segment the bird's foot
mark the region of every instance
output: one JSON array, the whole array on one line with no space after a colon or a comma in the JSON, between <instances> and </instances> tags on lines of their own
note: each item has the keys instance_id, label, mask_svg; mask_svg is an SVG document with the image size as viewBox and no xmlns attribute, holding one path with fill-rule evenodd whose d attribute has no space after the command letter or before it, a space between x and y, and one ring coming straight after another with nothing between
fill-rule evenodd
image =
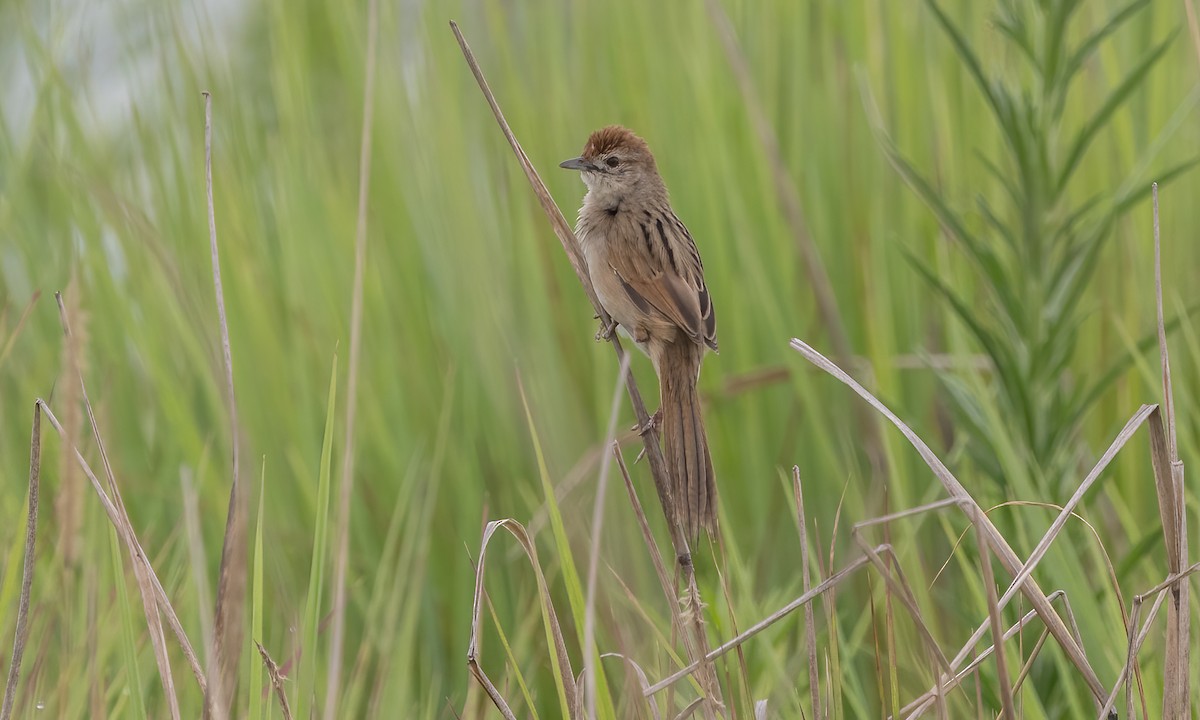
<instances>
[{"instance_id":1,"label":"bird's foot","mask_svg":"<svg viewBox=\"0 0 1200 720\"><path fill-rule=\"evenodd\" d=\"M611 340L618 324L615 320L610 320L607 322L601 321L600 327L595 336L595 340L598 342Z\"/></svg>"}]
</instances>

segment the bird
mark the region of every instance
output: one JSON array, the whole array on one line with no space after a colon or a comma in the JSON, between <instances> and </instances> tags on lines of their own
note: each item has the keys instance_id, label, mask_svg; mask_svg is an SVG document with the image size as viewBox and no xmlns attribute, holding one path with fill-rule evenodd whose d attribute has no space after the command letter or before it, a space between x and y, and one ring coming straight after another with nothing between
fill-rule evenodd
<instances>
[{"instance_id":1,"label":"bird","mask_svg":"<svg viewBox=\"0 0 1200 720\"><path fill-rule=\"evenodd\" d=\"M717 494L713 464L705 430L697 386L702 360L709 349L717 351L716 316L706 283L700 254L686 226L673 211L667 189L650 148L644 140L626 127L611 125L591 133L580 156L559 163L561 168L579 171L587 190L579 211L576 231L596 296L618 331L632 339L651 361L659 381L660 406L649 425L660 425L664 452L670 480L673 521L692 539L698 539L701 529L715 534ZM615 327L603 326L597 338L609 338Z\"/></svg>"}]
</instances>

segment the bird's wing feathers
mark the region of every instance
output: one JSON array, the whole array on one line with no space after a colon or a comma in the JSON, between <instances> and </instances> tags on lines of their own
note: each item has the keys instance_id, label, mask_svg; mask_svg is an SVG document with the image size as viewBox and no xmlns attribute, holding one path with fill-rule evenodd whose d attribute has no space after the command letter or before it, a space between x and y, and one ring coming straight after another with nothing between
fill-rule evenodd
<instances>
[{"instance_id":1,"label":"bird's wing feathers","mask_svg":"<svg viewBox=\"0 0 1200 720\"><path fill-rule=\"evenodd\" d=\"M703 270L697 249L685 227L672 213L667 219L646 217L640 221L640 230L647 253L613 252L609 253L609 263L631 301L641 307L652 307L696 342L703 342L716 350L715 315L703 277Z\"/></svg>"}]
</instances>

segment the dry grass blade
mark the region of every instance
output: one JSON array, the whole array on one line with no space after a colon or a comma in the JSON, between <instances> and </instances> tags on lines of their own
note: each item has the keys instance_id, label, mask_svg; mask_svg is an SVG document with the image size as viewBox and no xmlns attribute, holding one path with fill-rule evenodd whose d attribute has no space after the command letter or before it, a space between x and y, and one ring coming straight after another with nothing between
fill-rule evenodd
<instances>
[{"instance_id":1,"label":"dry grass blade","mask_svg":"<svg viewBox=\"0 0 1200 720\"><path fill-rule=\"evenodd\" d=\"M993 548L1005 569L1015 577L1022 569L1020 559L963 486L926 444L901 420L868 391L832 362L800 340L793 338L790 345L810 362L846 384L897 427L931 469L951 497L955 499L971 521L981 526L987 543ZM1079 670L1097 702L1103 701L1107 693L1079 644L1050 604L1045 594L1030 576L1024 580L1020 587L1069 659Z\"/></svg>"},{"instance_id":2,"label":"dry grass blade","mask_svg":"<svg viewBox=\"0 0 1200 720\"><path fill-rule=\"evenodd\" d=\"M1005 654L1003 626L997 596L990 551L981 524L976 524L978 539L982 574L987 600L993 641L994 655L997 668L997 681L1003 709L1003 716L1011 720L1017 719Z\"/></svg>"},{"instance_id":3,"label":"dry grass blade","mask_svg":"<svg viewBox=\"0 0 1200 720\"><path fill-rule=\"evenodd\" d=\"M811 604L806 604L804 610L805 639L809 670L810 694L814 718L818 720L822 717L818 663L817 663L814 613ZM810 562L807 533L807 524L799 466L793 466L793 490L799 527L801 560L802 592L807 593L811 588L810 573Z\"/></svg>"},{"instance_id":4,"label":"dry grass blade","mask_svg":"<svg viewBox=\"0 0 1200 720\"><path fill-rule=\"evenodd\" d=\"M262 644L254 641L268 674L270 681L280 705L284 720L292 720L292 714L283 683L284 679L277 664L272 659Z\"/></svg>"},{"instance_id":5,"label":"dry grass blade","mask_svg":"<svg viewBox=\"0 0 1200 720\"><path fill-rule=\"evenodd\" d=\"M1049 547L1061 531L1087 492L1136 431L1156 410L1155 405L1143 405L1130 419L1114 439L1108 448L1065 505L1045 533L999 601L999 607L1003 608L1014 597L1020 586L1032 573L1034 569L1048 551Z\"/></svg>"},{"instance_id":6,"label":"dry grass blade","mask_svg":"<svg viewBox=\"0 0 1200 720\"><path fill-rule=\"evenodd\" d=\"M214 620L214 655L209 658L208 685L205 701L205 716L222 720L228 716L236 678L243 634L243 616L247 569L246 518L247 497L239 477L240 455L240 435L234 388L230 340L221 279L213 197L211 95L207 91L203 93L205 104L205 177L211 260L224 366L224 376L230 422L232 453L232 481L219 572Z\"/></svg>"},{"instance_id":7,"label":"dry grass blade","mask_svg":"<svg viewBox=\"0 0 1200 720\"><path fill-rule=\"evenodd\" d=\"M707 654L703 660L710 662L729 652L777 622L839 584L846 578L865 566L871 561L866 557L859 557L818 585L770 615L766 618ZM695 661L653 685L646 691L647 695L656 694L691 674L700 667L700 661ZM883 550L886 546L880 546L873 549L877 552Z\"/></svg>"},{"instance_id":8,"label":"dry grass blade","mask_svg":"<svg viewBox=\"0 0 1200 720\"><path fill-rule=\"evenodd\" d=\"M953 676L949 678L941 688L928 690L903 707L900 714L908 720L914 720L924 714L935 702L957 687L970 676L974 674L994 652L995 646L988 646ZM1004 632L1003 637L1006 641L1014 637L1038 616L1036 611L1030 610L1019 621ZM1053 602L1061 597L1064 602L1064 607L1069 608L1064 591L1058 590L1049 594L1048 599ZM1030 659L1034 659L1044 643L1039 643L1035 647Z\"/></svg>"},{"instance_id":9,"label":"dry grass blade","mask_svg":"<svg viewBox=\"0 0 1200 720\"><path fill-rule=\"evenodd\" d=\"M705 698L696 698L683 709L679 714L675 716L674 720L686 720L695 714L696 710L700 708Z\"/></svg>"},{"instance_id":10,"label":"dry grass blade","mask_svg":"<svg viewBox=\"0 0 1200 720\"><path fill-rule=\"evenodd\" d=\"M648 689L649 685L648 679L644 671L637 662L622 654L609 652L602 655L601 658L617 658L622 660L633 670L637 677L643 693ZM645 696L652 716L656 720L660 720L661 716L656 700L651 696Z\"/></svg>"},{"instance_id":11,"label":"dry grass blade","mask_svg":"<svg viewBox=\"0 0 1200 720\"><path fill-rule=\"evenodd\" d=\"M546 628L554 646L556 669L554 676L560 695L560 699L570 710L572 720L577 716L578 692L561 629L538 558L536 548L522 525L514 520L504 519L489 522L484 529L476 570L470 637L467 658L470 671L506 718L515 718L504 699L479 665L478 658L480 623L484 594L484 578L488 545L496 532L501 529L508 531L521 545L533 567L539 591L540 603Z\"/></svg>"},{"instance_id":12,"label":"dry grass blade","mask_svg":"<svg viewBox=\"0 0 1200 720\"><path fill-rule=\"evenodd\" d=\"M1010 503L1015 504L1029 504L1056 508L1059 514L1044 534L1019 573L997 603L1000 608L1005 608L1019 589L1019 583L1029 576L1048 550L1049 546L1057 537L1070 517L1076 517L1088 527L1099 544L1100 538L1095 529L1074 511L1084 496L1114 458L1141 425L1155 416L1156 405L1143 405L1130 419L1077 489L1066 505L1058 506L1042 503ZM859 528L891 519L907 516L958 503L951 498L927 505L859 523L854 527ZM957 668L966 660L989 626L989 621L985 620L977 629L950 663L952 668ZM1110 563L1107 563L1116 598L1120 601L1120 590ZM1081 648L1083 643L1076 631L1073 635ZM1101 552L1107 560L1107 554L1100 545ZM1125 611L1123 603L1121 607L1123 616ZM989 513L996 508L990 508L985 512ZM1003 502L999 507L1011 504Z\"/></svg>"},{"instance_id":13,"label":"dry grass blade","mask_svg":"<svg viewBox=\"0 0 1200 720\"><path fill-rule=\"evenodd\" d=\"M72 445L71 449L77 462L92 485L109 519L126 545L134 563L144 562L148 580L159 609L165 614L170 627L177 640L202 693L206 692L206 680L191 644L165 591L151 565L145 559L145 554L123 512L108 495L97 477L77 447ZM70 442L66 432L44 400L38 399L38 404L62 440ZM116 491L115 480L110 476L111 488ZM94 418L88 405L89 416Z\"/></svg>"},{"instance_id":14,"label":"dry grass blade","mask_svg":"<svg viewBox=\"0 0 1200 720\"><path fill-rule=\"evenodd\" d=\"M683 634L683 622L680 616L671 580L667 574L662 557L655 542L644 511L636 493L618 444L614 442L612 446L612 451L616 459L620 471L632 506L666 600L670 611L674 627L677 632Z\"/></svg>"},{"instance_id":15,"label":"dry grass blade","mask_svg":"<svg viewBox=\"0 0 1200 720\"><path fill-rule=\"evenodd\" d=\"M335 717L338 699L345 629L346 580L349 557L349 517L353 491L354 441L363 304L363 290L367 237L367 209L369 192L378 28L378 0L368 0L367 32L363 108L359 164L359 187L355 242L355 265L352 291L346 421L343 449L343 462L339 479L339 502L335 528L336 548L334 566L332 617L324 717L329 720Z\"/></svg>"},{"instance_id":16,"label":"dry grass blade","mask_svg":"<svg viewBox=\"0 0 1200 720\"><path fill-rule=\"evenodd\" d=\"M1190 576L1200 573L1200 561L1180 573L1172 573L1162 582L1147 592L1135 596L1130 621L1130 640L1126 664L1117 678L1111 693L1100 711L1099 718L1109 717L1122 683L1126 681L1135 663L1136 657L1149 633L1151 624L1175 584L1184 585L1181 581ZM1140 631L1134 634L1141 607L1147 596L1155 594L1155 600Z\"/></svg>"},{"instance_id":17,"label":"dry grass blade","mask_svg":"<svg viewBox=\"0 0 1200 720\"><path fill-rule=\"evenodd\" d=\"M74 370L79 382L80 394L83 400L91 428L105 471L116 512L115 522L118 536L122 538L130 554L131 568L138 586L158 670L172 718L177 720L180 716L177 698L156 594L154 574L149 562L137 541L133 526L124 505L87 391L82 371L77 366ZM55 293L63 333L69 342L73 335L61 293Z\"/></svg>"},{"instance_id":18,"label":"dry grass blade","mask_svg":"<svg viewBox=\"0 0 1200 720\"><path fill-rule=\"evenodd\" d=\"M1155 182L1152 186L1153 208L1153 227L1157 329L1160 354L1163 399L1161 417L1152 418L1150 427L1153 467L1166 548L1168 571L1177 575L1188 563L1188 546L1184 486L1184 468L1178 454L1172 381L1164 320L1158 194L1158 186ZM1190 718L1190 616L1189 583L1179 582L1172 590L1168 605L1167 640L1164 658L1164 683L1163 716L1170 718Z\"/></svg>"},{"instance_id":19,"label":"dry grass blade","mask_svg":"<svg viewBox=\"0 0 1200 720\"><path fill-rule=\"evenodd\" d=\"M25 648L28 637L28 616L34 569L36 534L39 500L41 459L41 416L39 403L35 403L32 424L28 490L28 510L22 579L12 653L3 702L0 708L0 720L8 720L11 716Z\"/></svg>"}]
</instances>

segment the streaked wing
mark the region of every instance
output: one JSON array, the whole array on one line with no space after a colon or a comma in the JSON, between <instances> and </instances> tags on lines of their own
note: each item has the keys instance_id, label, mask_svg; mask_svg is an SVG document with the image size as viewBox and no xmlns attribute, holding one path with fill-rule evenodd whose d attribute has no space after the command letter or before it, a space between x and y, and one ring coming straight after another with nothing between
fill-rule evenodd
<instances>
[{"instance_id":1,"label":"streaked wing","mask_svg":"<svg viewBox=\"0 0 1200 720\"><path fill-rule=\"evenodd\" d=\"M703 277L703 268L697 249L686 228L671 211L657 214L648 213L634 220L642 247L613 248L609 255L610 267L622 282L622 286L633 303L646 310L652 307L696 342L703 342L716 350L715 313Z\"/></svg>"}]
</instances>

